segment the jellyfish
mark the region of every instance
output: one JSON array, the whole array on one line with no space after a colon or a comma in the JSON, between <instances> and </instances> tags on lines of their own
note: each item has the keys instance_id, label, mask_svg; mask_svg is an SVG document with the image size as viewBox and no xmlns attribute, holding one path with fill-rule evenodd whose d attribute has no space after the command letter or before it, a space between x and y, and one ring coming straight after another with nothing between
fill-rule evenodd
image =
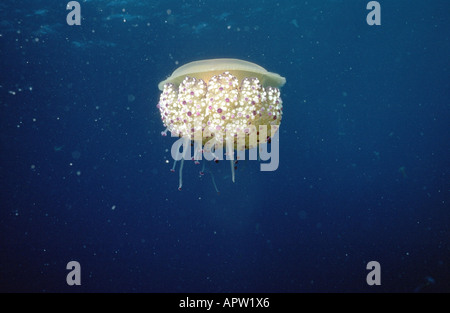
<instances>
[{"instance_id":1,"label":"jellyfish","mask_svg":"<svg viewBox=\"0 0 450 313\"><path fill-rule=\"evenodd\" d=\"M221 147L226 146L227 150L226 154L231 166L232 181L235 182L235 164L234 153L240 152L257 147L261 144L269 142L277 131L282 119L282 102L279 88L285 84L285 78L275 73L269 72L261 66L244 60L223 58L195 61L184 65L175 70L171 76L158 84L158 88L162 91L157 107L160 111L161 119L165 129L161 134L166 137L168 131L182 140L176 148L176 158L171 171L175 171L176 161L181 160L179 172L179 190L181 190L183 165L185 159L193 159L197 164L203 154L206 160L219 160L222 152ZM190 146L195 146L192 157ZM181 143L184 148L180 153Z\"/></svg>"},{"instance_id":2,"label":"jellyfish","mask_svg":"<svg viewBox=\"0 0 450 313\"><path fill-rule=\"evenodd\" d=\"M398 173L399 172L402 174L403 178L407 178L408 177L406 173L406 168L403 166L402 166L398 169Z\"/></svg>"}]
</instances>

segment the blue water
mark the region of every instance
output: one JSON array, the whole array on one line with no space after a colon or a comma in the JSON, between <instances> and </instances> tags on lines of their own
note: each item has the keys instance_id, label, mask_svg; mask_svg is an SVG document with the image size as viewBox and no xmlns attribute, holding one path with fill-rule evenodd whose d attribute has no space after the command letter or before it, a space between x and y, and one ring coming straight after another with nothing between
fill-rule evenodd
<instances>
[{"instance_id":1,"label":"blue water","mask_svg":"<svg viewBox=\"0 0 450 313\"><path fill-rule=\"evenodd\" d=\"M67 26L66 1L7 1L0 5L0 291L67 292L124 292L450 292L450 139L450 29L448 1L381 1L381 26L367 26L367 1L95 1L81 1L82 26ZM239 162L233 185L228 162L208 163L221 194L216 193L210 175L199 177L200 166L185 162L183 189L178 191L178 173L171 173L172 161L170 150L175 139L160 134L164 129L156 105L159 99L157 84L181 65L192 61L220 57L237 58L253 62L287 78L287 84L281 89L284 108L280 132L280 162L277 171L261 172L257 161ZM73 259L81 264L81 286L66 285L66 264ZM381 263L381 286L367 286L368 261Z\"/></svg>"}]
</instances>

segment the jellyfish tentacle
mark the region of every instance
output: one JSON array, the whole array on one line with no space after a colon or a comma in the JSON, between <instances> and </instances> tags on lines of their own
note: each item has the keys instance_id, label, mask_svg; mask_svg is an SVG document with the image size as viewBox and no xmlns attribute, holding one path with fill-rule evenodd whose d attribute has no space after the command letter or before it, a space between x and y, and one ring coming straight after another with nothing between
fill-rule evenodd
<instances>
[{"instance_id":1,"label":"jellyfish tentacle","mask_svg":"<svg viewBox=\"0 0 450 313\"><path fill-rule=\"evenodd\" d=\"M234 164L234 160L230 160L231 169L232 181L234 184L235 182L235 171Z\"/></svg>"},{"instance_id":2,"label":"jellyfish tentacle","mask_svg":"<svg viewBox=\"0 0 450 313\"><path fill-rule=\"evenodd\" d=\"M219 193L220 195L220 192L217 187L214 177L213 173L209 170L209 172L211 176L213 185L218 195Z\"/></svg>"},{"instance_id":3,"label":"jellyfish tentacle","mask_svg":"<svg viewBox=\"0 0 450 313\"><path fill-rule=\"evenodd\" d=\"M195 143L194 146L195 152L194 150L194 155L193 160L196 165L200 164L199 160L203 159L202 158L202 149L200 148L195 149L195 147Z\"/></svg>"},{"instance_id":4,"label":"jellyfish tentacle","mask_svg":"<svg viewBox=\"0 0 450 313\"><path fill-rule=\"evenodd\" d=\"M179 150L177 150L177 154L176 159L175 159L172 167L170 171L173 172L175 172L177 161L178 160L180 159L180 154L181 154Z\"/></svg>"},{"instance_id":5,"label":"jellyfish tentacle","mask_svg":"<svg viewBox=\"0 0 450 313\"><path fill-rule=\"evenodd\" d=\"M182 159L181 160L181 161L179 173L179 185L178 190L181 191L182 185L182 174L184 162L184 158Z\"/></svg>"},{"instance_id":6,"label":"jellyfish tentacle","mask_svg":"<svg viewBox=\"0 0 450 313\"><path fill-rule=\"evenodd\" d=\"M170 170L171 172L175 172L176 165L177 161L175 159L172 167Z\"/></svg>"},{"instance_id":7,"label":"jellyfish tentacle","mask_svg":"<svg viewBox=\"0 0 450 313\"><path fill-rule=\"evenodd\" d=\"M204 161L202 166L202 170L199 172L200 176L203 176L205 172L205 168L206 162Z\"/></svg>"},{"instance_id":8,"label":"jellyfish tentacle","mask_svg":"<svg viewBox=\"0 0 450 313\"><path fill-rule=\"evenodd\" d=\"M161 136L166 137L167 135L167 131L168 133L169 129L167 126L166 129L163 131L161 131Z\"/></svg>"},{"instance_id":9,"label":"jellyfish tentacle","mask_svg":"<svg viewBox=\"0 0 450 313\"><path fill-rule=\"evenodd\" d=\"M191 151L186 147L188 147L190 140L189 138L184 138L183 143L183 152L182 154L180 167L179 174L179 186L178 188L181 192L182 182L182 174L184 162L185 158L186 160L188 150ZM179 150L178 151L179 153Z\"/></svg>"}]
</instances>

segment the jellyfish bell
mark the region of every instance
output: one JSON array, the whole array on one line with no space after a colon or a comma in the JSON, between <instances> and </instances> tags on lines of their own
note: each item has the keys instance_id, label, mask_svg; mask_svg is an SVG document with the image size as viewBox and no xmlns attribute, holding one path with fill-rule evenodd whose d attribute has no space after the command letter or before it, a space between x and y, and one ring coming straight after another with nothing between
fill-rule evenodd
<instances>
[{"instance_id":1,"label":"jellyfish bell","mask_svg":"<svg viewBox=\"0 0 450 313\"><path fill-rule=\"evenodd\" d=\"M281 87L285 84L286 79L278 74L270 72L255 63L237 59L222 58L220 59L210 59L191 62L177 68L170 77L158 84L158 88L163 91L165 83L179 84L188 76L197 78L207 82L215 75L219 75L225 72L232 72L236 78L241 81L246 77L257 77L264 87L270 86L275 87Z\"/></svg>"},{"instance_id":2,"label":"jellyfish bell","mask_svg":"<svg viewBox=\"0 0 450 313\"><path fill-rule=\"evenodd\" d=\"M157 107L160 111L162 122L167 129L161 134L165 135L169 130L173 135L183 138L183 156L179 155L179 145L176 149L178 155L173 159L181 161L179 190L182 185L182 174L183 160L191 157L186 155L190 143L196 143L193 160L201 159L201 153L211 153L214 160L220 159L221 147L226 144L227 150L227 159L231 160L232 179L234 183L234 152L255 148L259 145L268 141L275 135L281 122L282 114L282 102L279 89L285 84L286 80L278 74L269 72L259 65L246 61L235 59L210 59L188 63L175 70L170 77L158 84L158 88L162 91ZM176 161L172 170L175 171Z\"/></svg>"}]
</instances>

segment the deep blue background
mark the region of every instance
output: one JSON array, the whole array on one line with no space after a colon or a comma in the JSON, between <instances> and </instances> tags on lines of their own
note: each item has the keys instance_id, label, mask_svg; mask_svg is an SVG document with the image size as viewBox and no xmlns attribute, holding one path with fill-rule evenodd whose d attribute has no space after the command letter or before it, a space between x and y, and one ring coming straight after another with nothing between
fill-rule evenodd
<instances>
[{"instance_id":1,"label":"deep blue background","mask_svg":"<svg viewBox=\"0 0 450 313\"><path fill-rule=\"evenodd\" d=\"M65 1L6 1L0 5L0 291L67 292L75 291L214 292L410 292L450 292L450 178L450 91L450 4L446 1L382 1L382 26L366 25L366 1L81 1L82 26L67 26ZM208 174L199 179L199 167L190 162L185 164L183 191L177 191L178 175L171 173L170 148L174 139L159 135L163 128L156 105L160 95L156 85L180 65L195 60L230 56L254 62L288 79L282 90L284 109L280 139L280 165L276 172L260 172L258 161L239 162L235 184L231 183L228 163L210 164L221 194L217 195ZM82 287L66 286L66 264L73 259L82 263ZM366 283L366 264L373 259L381 263L383 285L370 288Z\"/></svg>"}]
</instances>

